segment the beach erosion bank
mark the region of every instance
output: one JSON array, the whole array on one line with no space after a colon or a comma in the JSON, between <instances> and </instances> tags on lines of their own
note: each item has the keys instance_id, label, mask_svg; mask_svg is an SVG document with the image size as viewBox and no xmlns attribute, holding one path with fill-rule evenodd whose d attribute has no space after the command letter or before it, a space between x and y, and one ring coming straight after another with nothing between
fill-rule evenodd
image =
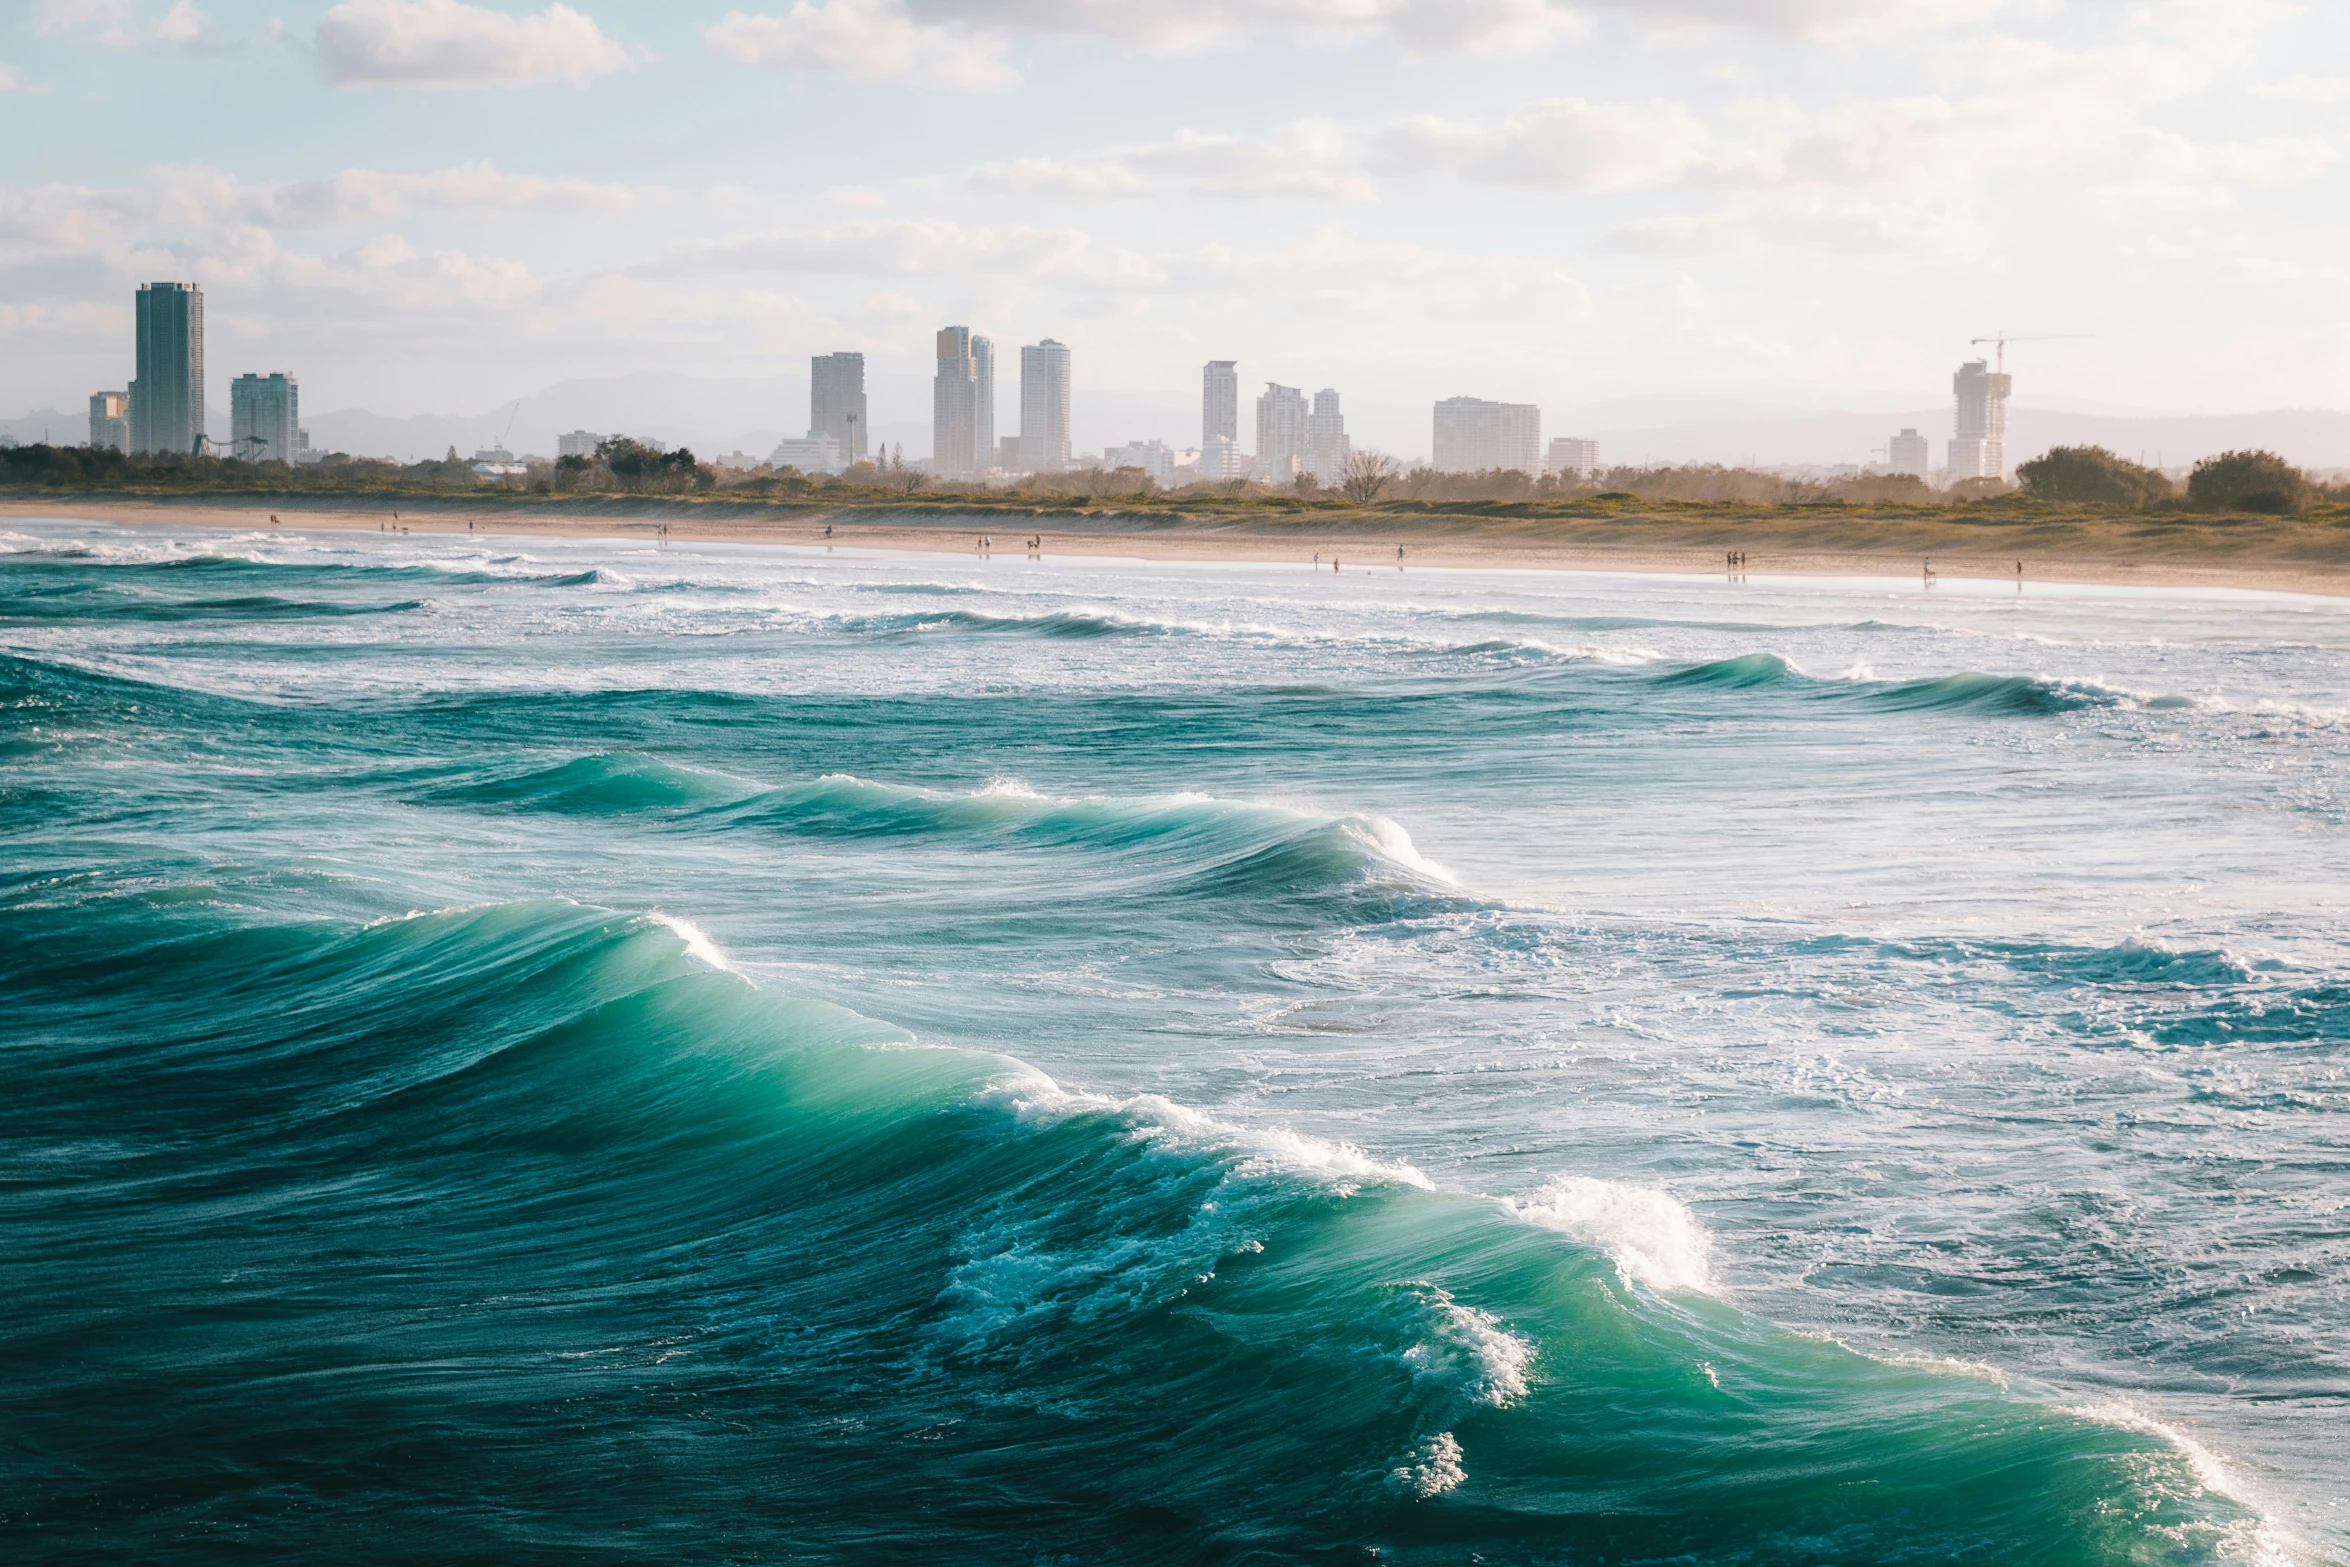
<instances>
[{"instance_id":1,"label":"beach erosion bank","mask_svg":"<svg viewBox=\"0 0 2350 1567\"><path fill-rule=\"evenodd\" d=\"M831 546L932 553L1021 552L1033 537L1052 554L1179 561L1297 562L1340 569L1418 567L1691 574L1726 572L1735 553L1746 573L1799 576L1924 577L2016 580L2066 583L2213 588L2350 596L2350 524L2330 519L2115 513L2053 517L1912 509L1880 512L1811 507L1627 509L1593 516L1362 512L1195 514L1101 508L1057 513L908 507L791 510L644 499L525 502L488 495L391 500L173 501L23 497L0 500L0 519L82 519L131 526L322 529L655 540L742 545Z\"/></svg>"}]
</instances>

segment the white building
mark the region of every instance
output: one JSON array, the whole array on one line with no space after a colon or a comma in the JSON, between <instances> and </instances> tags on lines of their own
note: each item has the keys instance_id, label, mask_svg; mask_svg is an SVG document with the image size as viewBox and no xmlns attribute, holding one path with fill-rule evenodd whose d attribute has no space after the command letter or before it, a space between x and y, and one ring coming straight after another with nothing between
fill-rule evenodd
<instances>
[{"instance_id":1,"label":"white building","mask_svg":"<svg viewBox=\"0 0 2350 1567\"><path fill-rule=\"evenodd\" d=\"M129 394L127 390L92 394L89 400L90 431L88 444L93 448L127 452L129 445Z\"/></svg>"},{"instance_id":2,"label":"white building","mask_svg":"<svg viewBox=\"0 0 2350 1567\"><path fill-rule=\"evenodd\" d=\"M932 454L926 470L941 477L968 478L977 473L982 455L993 456L993 442L983 448L979 442L978 415L979 390L973 338L968 327L952 326L937 331Z\"/></svg>"},{"instance_id":3,"label":"white building","mask_svg":"<svg viewBox=\"0 0 2350 1567\"><path fill-rule=\"evenodd\" d=\"M1265 391L1256 401L1257 441L1255 466L1258 477L1269 483L1287 483L1304 470L1309 409L1301 389L1268 383Z\"/></svg>"},{"instance_id":4,"label":"white building","mask_svg":"<svg viewBox=\"0 0 2350 1567\"><path fill-rule=\"evenodd\" d=\"M558 436L558 458L571 457L593 458L603 437L580 429Z\"/></svg>"},{"instance_id":5,"label":"white building","mask_svg":"<svg viewBox=\"0 0 2350 1567\"><path fill-rule=\"evenodd\" d=\"M1511 469L1531 475L1541 471L1540 411L1536 405L1510 404L1457 396L1434 404L1432 467L1444 472L1471 473Z\"/></svg>"},{"instance_id":6,"label":"white building","mask_svg":"<svg viewBox=\"0 0 2350 1567\"><path fill-rule=\"evenodd\" d=\"M1103 458L1103 467L1110 470L1128 467L1138 467L1153 480L1163 483L1170 478L1176 465L1176 453L1162 441L1131 442L1108 451Z\"/></svg>"},{"instance_id":7,"label":"white building","mask_svg":"<svg viewBox=\"0 0 2350 1567\"><path fill-rule=\"evenodd\" d=\"M1595 439L1567 437L1559 437L1550 442L1545 471L1555 475L1571 475L1579 481L1588 481L1597 475L1600 461L1599 443Z\"/></svg>"},{"instance_id":8,"label":"white building","mask_svg":"<svg viewBox=\"0 0 2350 1567\"><path fill-rule=\"evenodd\" d=\"M1230 436L1214 435L1206 438L1199 456L1198 467L1200 478L1207 481L1221 481L1247 478L1250 466L1249 459L1237 441Z\"/></svg>"},{"instance_id":9,"label":"white building","mask_svg":"<svg viewBox=\"0 0 2350 1567\"><path fill-rule=\"evenodd\" d=\"M1930 470L1930 442L1913 427L1905 427L1900 433L1891 437L1888 444L1888 471L1893 474L1909 474L1924 480Z\"/></svg>"},{"instance_id":10,"label":"white building","mask_svg":"<svg viewBox=\"0 0 2350 1567\"><path fill-rule=\"evenodd\" d=\"M1219 439L1237 445L1238 429L1238 382L1236 361L1210 361L1203 367L1202 446L1204 452Z\"/></svg>"},{"instance_id":11,"label":"white building","mask_svg":"<svg viewBox=\"0 0 2350 1567\"><path fill-rule=\"evenodd\" d=\"M867 455L869 433L863 354L851 352L839 352L811 357L810 430L832 436L845 463L854 463Z\"/></svg>"},{"instance_id":12,"label":"white building","mask_svg":"<svg viewBox=\"0 0 2350 1567\"><path fill-rule=\"evenodd\" d=\"M1321 485L1334 485L1343 481L1351 448L1346 432L1340 404L1340 395L1333 389L1326 388L1316 393L1308 416L1304 467Z\"/></svg>"},{"instance_id":13,"label":"white building","mask_svg":"<svg viewBox=\"0 0 2350 1567\"><path fill-rule=\"evenodd\" d=\"M294 378L279 372L268 375L246 374L231 382L232 456L251 462L293 462L299 447L298 385Z\"/></svg>"},{"instance_id":14,"label":"white building","mask_svg":"<svg viewBox=\"0 0 2350 1567\"><path fill-rule=\"evenodd\" d=\"M1953 377L1955 404L1954 436L1949 444L1948 478L1952 484L1969 479L2005 479L2006 473L2004 446L2007 401L2013 380L2007 373L1991 371L1983 359L1964 363Z\"/></svg>"},{"instance_id":15,"label":"white building","mask_svg":"<svg viewBox=\"0 0 2350 1567\"><path fill-rule=\"evenodd\" d=\"M1019 468L1033 473L1058 473L1068 468L1071 454L1071 364L1069 348L1053 339L1021 348L1021 418Z\"/></svg>"},{"instance_id":16,"label":"white building","mask_svg":"<svg viewBox=\"0 0 2350 1567\"><path fill-rule=\"evenodd\" d=\"M995 366L992 339L974 334L970 339L974 387L973 473L987 468L998 449L995 414Z\"/></svg>"},{"instance_id":17,"label":"white building","mask_svg":"<svg viewBox=\"0 0 2350 1567\"><path fill-rule=\"evenodd\" d=\"M847 466L839 440L828 431L811 429L804 438L786 438L779 442L767 458L770 465L779 468L787 465L805 473L837 474Z\"/></svg>"}]
</instances>

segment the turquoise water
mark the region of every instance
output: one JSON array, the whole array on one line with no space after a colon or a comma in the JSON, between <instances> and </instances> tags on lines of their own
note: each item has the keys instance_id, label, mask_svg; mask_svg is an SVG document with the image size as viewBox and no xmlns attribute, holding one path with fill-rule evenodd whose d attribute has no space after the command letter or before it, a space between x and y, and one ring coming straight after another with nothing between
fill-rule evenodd
<instances>
[{"instance_id":1,"label":"turquoise water","mask_svg":"<svg viewBox=\"0 0 2350 1567\"><path fill-rule=\"evenodd\" d=\"M0 1049L2 1535L14 1560L1836 1563L2350 1560L2350 798L2350 605L2278 596L2029 586L1211 566L339 534L241 534L19 522L0 538Z\"/></svg>"}]
</instances>

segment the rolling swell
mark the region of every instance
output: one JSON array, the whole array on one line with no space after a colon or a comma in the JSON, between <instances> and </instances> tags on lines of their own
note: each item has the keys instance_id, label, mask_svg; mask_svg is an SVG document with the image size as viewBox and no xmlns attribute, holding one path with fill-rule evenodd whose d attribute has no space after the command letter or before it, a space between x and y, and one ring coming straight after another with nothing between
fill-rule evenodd
<instances>
[{"instance_id":1,"label":"rolling swell","mask_svg":"<svg viewBox=\"0 0 2350 1567\"><path fill-rule=\"evenodd\" d=\"M1858 700L1887 710L1973 712L2022 715L2044 715L2123 705L2124 695L2093 683L2024 675L1997 675L1971 670L1934 678L1893 682L1870 679L1823 680L1808 675L1775 653L1748 653L1691 666L1651 678L1661 687L1730 690L1769 689L1796 691L1821 698ZM2158 698L2144 706L2179 706L2177 699Z\"/></svg>"},{"instance_id":2,"label":"rolling swell","mask_svg":"<svg viewBox=\"0 0 2350 1567\"><path fill-rule=\"evenodd\" d=\"M919 1047L883 1023L769 995L689 955L689 937L657 921L562 903L499 904L377 923L232 924L203 902L113 899L75 912L19 907L2 919L17 1059L48 1064L0 1106L15 1227L0 1397L15 1442L13 1511L44 1542L221 1558L316 1559L365 1530L370 1560L636 1560L726 1553L836 1560L1362 1560L1602 1561L2207 1561L2245 1519L2159 1441L1960 1376L1883 1363L1775 1330L1639 1264L1635 1228L1673 1210L1567 1182L1520 1210L1444 1191L1353 1149L1225 1125L1162 1101L1074 1093L1003 1056ZM1615 1212L1598 1250L1576 1226Z\"/></svg>"}]
</instances>

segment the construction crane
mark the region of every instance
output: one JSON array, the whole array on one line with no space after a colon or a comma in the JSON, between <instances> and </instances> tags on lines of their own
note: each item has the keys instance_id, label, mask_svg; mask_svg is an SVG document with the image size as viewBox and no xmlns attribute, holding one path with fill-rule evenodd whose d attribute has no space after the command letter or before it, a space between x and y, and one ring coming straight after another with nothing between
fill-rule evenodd
<instances>
[{"instance_id":1,"label":"construction crane","mask_svg":"<svg viewBox=\"0 0 2350 1567\"><path fill-rule=\"evenodd\" d=\"M520 406L525 399L518 399L510 412L508 423L502 431L496 449L503 451L509 451L508 442L512 426L518 416Z\"/></svg>"},{"instance_id":2,"label":"construction crane","mask_svg":"<svg viewBox=\"0 0 2350 1567\"><path fill-rule=\"evenodd\" d=\"M1972 347L1988 343L1995 344L1997 359L1994 371L2004 374L2004 349L2011 342L2039 342L2063 340L2079 340L2088 334L2059 334L2012 337L2003 331L1988 337L1980 337L1970 340Z\"/></svg>"}]
</instances>

